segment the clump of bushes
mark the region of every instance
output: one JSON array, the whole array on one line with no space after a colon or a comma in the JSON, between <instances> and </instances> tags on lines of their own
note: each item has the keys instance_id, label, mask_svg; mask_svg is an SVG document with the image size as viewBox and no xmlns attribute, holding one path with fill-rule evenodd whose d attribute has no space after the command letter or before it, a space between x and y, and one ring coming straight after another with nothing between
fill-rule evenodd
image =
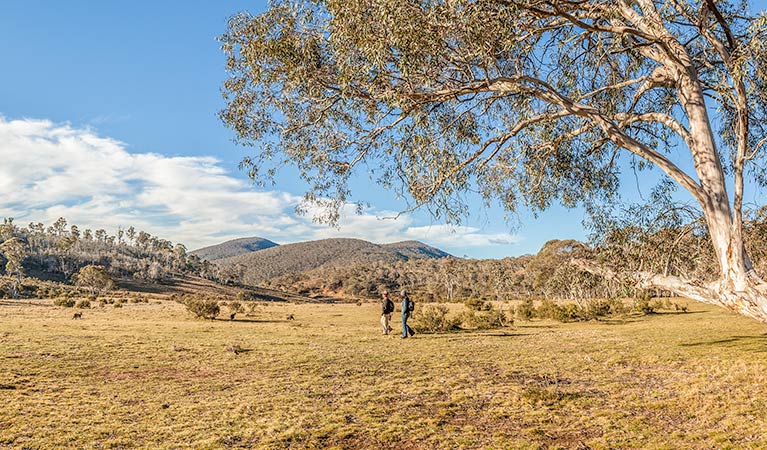
<instances>
[{"instance_id":1,"label":"clump of bushes","mask_svg":"<svg viewBox=\"0 0 767 450\"><path fill-rule=\"evenodd\" d=\"M470 298L463 303L469 310L474 311L488 311L492 309L492 305L488 302L484 301L483 299L477 298Z\"/></svg>"},{"instance_id":2,"label":"clump of bushes","mask_svg":"<svg viewBox=\"0 0 767 450\"><path fill-rule=\"evenodd\" d=\"M245 309L241 303L237 301L232 301L227 304L222 302L220 305L228 308L230 315L230 319L234 321L236 314L241 313L245 311Z\"/></svg>"},{"instance_id":3,"label":"clump of bushes","mask_svg":"<svg viewBox=\"0 0 767 450\"><path fill-rule=\"evenodd\" d=\"M66 297L59 297L54 300L54 304L55 306L70 307L74 307L76 303L77 302L73 299Z\"/></svg>"},{"instance_id":4,"label":"clump of bushes","mask_svg":"<svg viewBox=\"0 0 767 450\"><path fill-rule=\"evenodd\" d=\"M459 329L460 323L460 318L452 318L448 317L449 310L445 305L425 305L419 313L416 321L416 326L419 331L428 333L453 331Z\"/></svg>"},{"instance_id":5,"label":"clump of bushes","mask_svg":"<svg viewBox=\"0 0 767 450\"><path fill-rule=\"evenodd\" d=\"M468 305L466 310L459 314L451 316L447 306L440 304L433 304L425 305L420 311L415 320L415 327L420 332L432 333L456 331L461 329L482 330L505 327L513 324L511 318L503 311L492 306L489 302L482 301L480 302L472 302Z\"/></svg>"},{"instance_id":6,"label":"clump of bushes","mask_svg":"<svg viewBox=\"0 0 767 450\"><path fill-rule=\"evenodd\" d=\"M489 310L481 311L469 310L463 313L460 317L461 328L467 329L482 330L504 327L510 324L506 315L503 311L492 308Z\"/></svg>"},{"instance_id":7,"label":"clump of bushes","mask_svg":"<svg viewBox=\"0 0 767 450\"><path fill-rule=\"evenodd\" d=\"M214 298L206 297L195 295L186 295L181 298L181 302L185 305L186 309L198 318L213 319L218 316L220 312L220 308L218 300Z\"/></svg>"},{"instance_id":8,"label":"clump of bushes","mask_svg":"<svg viewBox=\"0 0 767 450\"><path fill-rule=\"evenodd\" d=\"M521 304L516 307L516 316L523 320L530 320L535 316L536 312L533 301L532 299L525 299Z\"/></svg>"},{"instance_id":9,"label":"clump of bushes","mask_svg":"<svg viewBox=\"0 0 767 450\"><path fill-rule=\"evenodd\" d=\"M149 298L139 294L133 293L127 298L127 302L134 303L134 304L143 303L149 303Z\"/></svg>"},{"instance_id":10,"label":"clump of bushes","mask_svg":"<svg viewBox=\"0 0 767 450\"><path fill-rule=\"evenodd\" d=\"M619 299L592 299L579 303L566 302L562 303L547 299L541 300L536 307L532 299L527 299L516 307L516 317L523 320L540 319L548 319L563 322L586 321L626 314L632 312L644 314L651 314L660 309L672 309L669 300L658 300L652 301L648 298L641 297L634 300L633 304L629 306Z\"/></svg>"},{"instance_id":11,"label":"clump of bushes","mask_svg":"<svg viewBox=\"0 0 767 450\"><path fill-rule=\"evenodd\" d=\"M87 309L91 307L91 303L89 299L83 299L76 302L75 306L76 308L83 309Z\"/></svg>"}]
</instances>

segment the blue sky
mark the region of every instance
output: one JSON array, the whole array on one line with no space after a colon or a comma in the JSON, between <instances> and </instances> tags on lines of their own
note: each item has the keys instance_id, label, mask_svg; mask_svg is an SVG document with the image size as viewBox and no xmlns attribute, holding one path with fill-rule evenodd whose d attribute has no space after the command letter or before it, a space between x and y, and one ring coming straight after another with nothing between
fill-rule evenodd
<instances>
[{"instance_id":1,"label":"blue sky","mask_svg":"<svg viewBox=\"0 0 767 450\"><path fill-rule=\"evenodd\" d=\"M426 212L417 212L396 220L380 220L407 206L377 186L354 190L355 198L369 201L372 207L360 216L346 213L338 229L317 225L308 217L297 217L292 211L306 187L287 169L273 188L255 189L236 166L247 150L231 143L232 134L215 115L224 106L219 87L226 77L223 55L215 38L225 30L227 17L244 10L256 13L265 9L265 1L144 1L122 2L5 0L0 5L0 52L3 68L0 72L0 146L0 217L15 217L20 224L39 221L50 223L61 215L84 228L104 228L111 232L131 224L161 237L186 244L190 249L237 237L260 236L280 243L339 236L357 237L383 243L416 238L461 256L498 258L536 252L548 239L584 239L583 211L554 207L536 219L522 210L513 229L500 209L476 206L465 226L454 230L430 219Z\"/></svg>"}]
</instances>

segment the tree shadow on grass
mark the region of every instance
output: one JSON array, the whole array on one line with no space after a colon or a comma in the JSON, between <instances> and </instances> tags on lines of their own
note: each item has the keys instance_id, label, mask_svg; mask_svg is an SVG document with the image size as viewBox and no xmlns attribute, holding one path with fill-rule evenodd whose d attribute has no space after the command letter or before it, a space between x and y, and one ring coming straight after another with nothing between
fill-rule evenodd
<instances>
[{"instance_id":1,"label":"tree shadow on grass","mask_svg":"<svg viewBox=\"0 0 767 450\"><path fill-rule=\"evenodd\" d=\"M263 319L241 318L230 319L218 318L214 318L213 321L226 322L231 322L254 323L287 323L292 322L288 320L272 319Z\"/></svg>"},{"instance_id":2,"label":"tree shadow on grass","mask_svg":"<svg viewBox=\"0 0 767 450\"><path fill-rule=\"evenodd\" d=\"M609 318L603 317L598 319L596 323L607 325L624 325L633 323L637 323L650 320L655 317L685 315L702 314L707 313L707 311L690 311L686 312L666 311L661 311L659 312L654 312L646 314L637 314L620 317L615 317Z\"/></svg>"},{"instance_id":3,"label":"tree shadow on grass","mask_svg":"<svg viewBox=\"0 0 767 450\"><path fill-rule=\"evenodd\" d=\"M9 299L5 300L0 300L0 307L5 306L23 306L28 307L26 306L38 307L51 308L55 306L51 303L42 303L33 301L30 299Z\"/></svg>"},{"instance_id":4,"label":"tree shadow on grass","mask_svg":"<svg viewBox=\"0 0 767 450\"><path fill-rule=\"evenodd\" d=\"M707 341L688 343L681 344L682 347L716 346L726 346L730 347L737 346L741 347L744 345L758 345L760 348L759 352L763 352L767 351L766 343L767 345L767 334L762 334L758 335L745 335L733 336L729 338ZM727 345L729 344L738 344L736 345Z\"/></svg>"},{"instance_id":5,"label":"tree shadow on grass","mask_svg":"<svg viewBox=\"0 0 767 450\"><path fill-rule=\"evenodd\" d=\"M533 332L529 333L516 331L514 332L510 331L488 330L452 330L454 331L440 332L430 332L416 331L417 335L423 336L427 336L434 339L445 339L461 337L481 336L482 337L498 337L500 338L505 337L528 336L538 334Z\"/></svg>"}]
</instances>

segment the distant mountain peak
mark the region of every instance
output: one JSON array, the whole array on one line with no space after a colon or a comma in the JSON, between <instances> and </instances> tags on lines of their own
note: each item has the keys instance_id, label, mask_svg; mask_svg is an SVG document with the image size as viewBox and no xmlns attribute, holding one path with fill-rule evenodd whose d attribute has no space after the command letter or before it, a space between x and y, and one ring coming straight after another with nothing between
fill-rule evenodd
<instances>
[{"instance_id":1,"label":"distant mountain peak","mask_svg":"<svg viewBox=\"0 0 767 450\"><path fill-rule=\"evenodd\" d=\"M230 240L216 245L201 248L190 253L204 259L211 261L223 259L241 255L274 247L279 245L269 240L259 237L247 237Z\"/></svg>"},{"instance_id":2,"label":"distant mountain peak","mask_svg":"<svg viewBox=\"0 0 767 450\"><path fill-rule=\"evenodd\" d=\"M383 247L396 251L407 259L441 258L453 256L437 248L416 240L409 240L381 245Z\"/></svg>"}]
</instances>

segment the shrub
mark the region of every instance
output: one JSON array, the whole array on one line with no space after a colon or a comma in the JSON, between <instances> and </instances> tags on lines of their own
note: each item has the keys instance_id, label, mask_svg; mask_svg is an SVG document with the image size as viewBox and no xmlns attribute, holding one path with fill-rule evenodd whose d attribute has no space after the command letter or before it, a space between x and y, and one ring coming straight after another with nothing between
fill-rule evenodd
<instances>
[{"instance_id":1,"label":"shrub","mask_svg":"<svg viewBox=\"0 0 767 450\"><path fill-rule=\"evenodd\" d=\"M655 312L655 308L648 298L636 298L633 307L633 311L639 312L643 314L652 314Z\"/></svg>"},{"instance_id":2,"label":"shrub","mask_svg":"<svg viewBox=\"0 0 767 450\"><path fill-rule=\"evenodd\" d=\"M553 319L563 322L570 322L582 320L587 317L585 317L583 309L574 303L568 303L563 305L559 305L556 317Z\"/></svg>"},{"instance_id":3,"label":"shrub","mask_svg":"<svg viewBox=\"0 0 767 450\"><path fill-rule=\"evenodd\" d=\"M75 300L65 297L60 297L54 300L54 305L56 306L69 307L74 307L76 303Z\"/></svg>"},{"instance_id":4,"label":"shrub","mask_svg":"<svg viewBox=\"0 0 767 450\"><path fill-rule=\"evenodd\" d=\"M488 311L492 309L492 305L488 302L487 302L482 299L478 298L470 298L463 303L469 310L476 311Z\"/></svg>"},{"instance_id":5,"label":"shrub","mask_svg":"<svg viewBox=\"0 0 767 450\"><path fill-rule=\"evenodd\" d=\"M82 309L90 308L91 306L90 300L88 299L84 299L76 302L75 308L76 307Z\"/></svg>"},{"instance_id":6,"label":"shrub","mask_svg":"<svg viewBox=\"0 0 767 450\"><path fill-rule=\"evenodd\" d=\"M186 298L184 303L188 311L192 313L197 317L202 318L213 319L220 314L220 307L217 300L213 299L197 297L195 296L190 296Z\"/></svg>"},{"instance_id":7,"label":"shrub","mask_svg":"<svg viewBox=\"0 0 767 450\"><path fill-rule=\"evenodd\" d=\"M515 308L515 313L518 318L525 320L529 320L533 318L535 314L535 310L534 305L532 299L526 299Z\"/></svg>"},{"instance_id":8,"label":"shrub","mask_svg":"<svg viewBox=\"0 0 767 450\"><path fill-rule=\"evenodd\" d=\"M540 304L535 310L534 316L538 318L545 319L552 319L557 320L561 313L559 305L553 301L549 299L543 299Z\"/></svg>"},{"instance_id":9,"label":"shrub","mask_svg":"<svg viewBox=\"0 0 767 450\"><path fill-rule=\"evenodd\" d=\"M469 310L463 313L460 318L461 327L464 328L478 330L483 330L504 327L506 318L504 313L498 310L480 311Z\"/></svg>"},{"instance_id":10,"label":"shrub","mask_svg":"<svg viewBox=\"0 0 767 450\"><path fill-rule=\"evenodd\" d=\"M115 288L115 284L105 267L98 265L86 265L79 270L72 278L77 286L88 288L92 292L111 290Z\"/></svg>"},{"instance_id":11,"label":"shrub","mask_svg":"<svg viewBox=\"0 0 767 450\"><path fill-rule=\"evenodd\" d=\"M613 303L605 299L592 299L587 302L585 309L588 317L592 319L603 317L610 315L614 313Z\"/></svg>"},{"instance_id":12,"label":"shrub","mask_svg":"<svg viewBox=\"0 0 767 450\"><path fill-rule=\"evenodd\" d=\"M448 317L449 309L443 305L425 305L421 310L416 321L416 326L419 331L430 333L451 331L458 329L461 319Z\"/></svg>"},{"instance_id":13,"label":"shrub","mask_svg":"<svg viewBox=\"0 0 767 450\"><path fill-rule=\"evenodd\" d=\"M116 308L121 308L123 307L123 303L121 299L117 299L119 300L114 301L113 307Z\"/></svg>"},{"instance_id":14,"label":"shrub","mask_svg":"<svg viewBox=\"0 0 767 450\"><path fill-rule=\"evenodd\" d=\"M233 314L241 313L245 311L245 309L241 303L237 301L233 301L229 303L223 302L219 305L223 306L227 306L228 310Z\"/></svg>"}]
</instances>

